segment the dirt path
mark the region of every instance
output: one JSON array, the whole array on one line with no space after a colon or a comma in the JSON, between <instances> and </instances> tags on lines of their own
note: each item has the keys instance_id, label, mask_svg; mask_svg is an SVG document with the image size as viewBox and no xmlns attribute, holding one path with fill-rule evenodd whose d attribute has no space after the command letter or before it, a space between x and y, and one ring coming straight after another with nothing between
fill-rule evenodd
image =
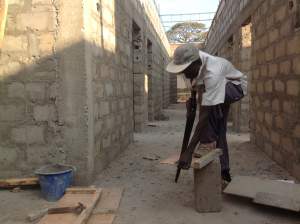
<instances>
[{"instance_id":1,"label":"dirt path","mask_svg":"<svg viewBox=\"0 0 300 224\"><path fill-rule=\"evenodd\" d=\"M156 156L163 159L180 150L185 120L184 109L182 105L175 105L165 112L171 117L169 121L154 122L158 127L148 127L144 133L135 135L135 142L106 169L96 179L95 184L102 187L124 187L125 190L118 216L114 224L197 224L201 223L210 224L300 224L300 216L279 210L256 206L249 202L225 195L222 213L212 214L198 214L194 209L192 171L183 171L178 184L174 184L175 167L160 164L159 160L151 161L142 158L146 156ZM277 179L292 179L289 175L248 142L250 137L246 134L241 135L231 134L229 136L232 170L233 175L239 174L244 175L252 175ZM8 191L0 191L0 224L26 224L25 217L29 213L51 205L41 198L39 191L28 190L18 193L12 193Z\"/></svg>"},{"instance_id":2,"label":"dirt path","mask_svg":"<svg viewBox=\"0 0 300 224\"><path fill-rule=\"evenodd\" d=\"M148 127L144 133L135 135L135 143L105 170L97 179L96 184L100 186L120 186L125 187L125 191L118 216L115 224L194 224L198 223L215 224L242 224L278 224L300 223L300 216L274 209L256 206L249 202L228 196L224 196L224 207L222 212L217 214L202 214L196 213L193 207L193 181L192 171L182 172L178 185L174 183L175 168L160 164L158 160L154 161L149 161L142 158L149 156L165 158L172 154L180 149L185 122L184 109L182 105L175 105L165 112L171 117L169 121L154 122L158 127ZM241 135L234 134L230 134L229 139L231 154L232 174L252 175L277 179L292 179L287 173L270 160L262 153L249 143L249 135L245 134Z\"/></svg>"}]
</instances>

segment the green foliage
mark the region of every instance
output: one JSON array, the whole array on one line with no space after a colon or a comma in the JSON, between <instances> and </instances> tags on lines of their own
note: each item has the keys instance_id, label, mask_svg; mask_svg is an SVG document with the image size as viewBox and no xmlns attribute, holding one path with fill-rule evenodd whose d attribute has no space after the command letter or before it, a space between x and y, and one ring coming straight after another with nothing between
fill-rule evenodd
<instances>
[{"instance_id":1,"label":"green foliage","mask_svg":"<svg viewBox=\"0 0 300 224\"><path fill-rule=\"evenodd\" d=\"M178 23L173 26L170 30L166 32L168 38L170 42L180 43L197 42L203 42L205 39L207 34L205 24L197 22L181 22L183 23Z\"/></svg>"}]
</instances>

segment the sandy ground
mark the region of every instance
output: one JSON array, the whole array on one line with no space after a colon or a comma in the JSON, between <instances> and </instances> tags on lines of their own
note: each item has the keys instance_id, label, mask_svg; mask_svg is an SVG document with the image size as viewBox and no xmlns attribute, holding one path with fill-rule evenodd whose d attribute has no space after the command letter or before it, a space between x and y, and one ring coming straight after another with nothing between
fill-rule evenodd
<instances>
[{"instance_id":1,"label":"sandy ground","mask_svg":"<svg viewBox=\"0 0 300 224\"><path fill-rule=\"evenodd\" d=\"M153 161L144 159L142 157L155 157L163 159L179 151L181 144L185 122L185 113L183 105L172 105L165 113L170 117L170 121L162 121L153 123L158 127L147 127L145 132L135 135L135 142L102 172L96 179L95 184L102 187L124 187L125 189L118 215L114 224L194 224L198 223L213 224L251 224L300 224L300 214L255 205L248 201L235 197L223 195L223 210L219 213L198 214L194 209L193 190L193 180L192 171L182 171L178 184L174 184L175 167L160 164L158 159ZM240 135L229 133L228 137L230 148L232 171L232 175L249 175L275 179L294 179L269 159L260 151L249 143L249 134ZM52 205L41 199L39 191L27 190L19 193L13 193L6 191L0 191L0 224L17 224L26 223L25 218L28 213Z\"/></svg>"}]
</instances>

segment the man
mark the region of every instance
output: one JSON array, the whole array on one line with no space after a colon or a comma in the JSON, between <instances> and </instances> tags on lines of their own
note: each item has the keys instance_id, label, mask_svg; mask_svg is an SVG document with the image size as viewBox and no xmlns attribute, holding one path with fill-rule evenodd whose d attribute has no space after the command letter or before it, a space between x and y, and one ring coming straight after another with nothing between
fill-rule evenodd
<instances>
[{"instance_id":1,"label":"man","mask_svg":"<svg viewBox=\"0 0 300 224\"><path fill-rule=\"evenodd\" d=\"M179 74L183 73L186 79L190 81L192 89L198 91L198 100L200 103L199 116L199 120L187 149L181 156L179 160L179 167L185 169L189 169L192 159L193 153L198 143L210 146L210 148L219 148L223 149L223 154L220 158L221 166L222 179L228 182L232 181L231 180L228 150L226 135L227 127L227 121L230 104L240 100L245 94L246 82L242 73L234 68L230 62L222 58L210 55L202 51L198 50L194 44L186 44L177 48L174 53L174 60L167 66L166 70L170 73Z\"/></svg>"}]
</instances>

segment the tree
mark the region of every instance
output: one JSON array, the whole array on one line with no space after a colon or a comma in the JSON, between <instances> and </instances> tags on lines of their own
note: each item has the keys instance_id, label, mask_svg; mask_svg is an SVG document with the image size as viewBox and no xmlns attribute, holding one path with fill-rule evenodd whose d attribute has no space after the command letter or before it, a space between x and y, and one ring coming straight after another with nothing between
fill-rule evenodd
<instances>
[{"instance_id":1,"label":"tree","mask_svg":"<svg viewBox=\"0 0 300 224\"><path fill-rule=\"evenodd\" d=\"M170 28L170 30L166 32L168 38L170 42L182 43L195 42L203 42L205 39L207 34L205 26L205 24L197 22L182 22L176 24Z\"/></svg>"}]
</instances>

